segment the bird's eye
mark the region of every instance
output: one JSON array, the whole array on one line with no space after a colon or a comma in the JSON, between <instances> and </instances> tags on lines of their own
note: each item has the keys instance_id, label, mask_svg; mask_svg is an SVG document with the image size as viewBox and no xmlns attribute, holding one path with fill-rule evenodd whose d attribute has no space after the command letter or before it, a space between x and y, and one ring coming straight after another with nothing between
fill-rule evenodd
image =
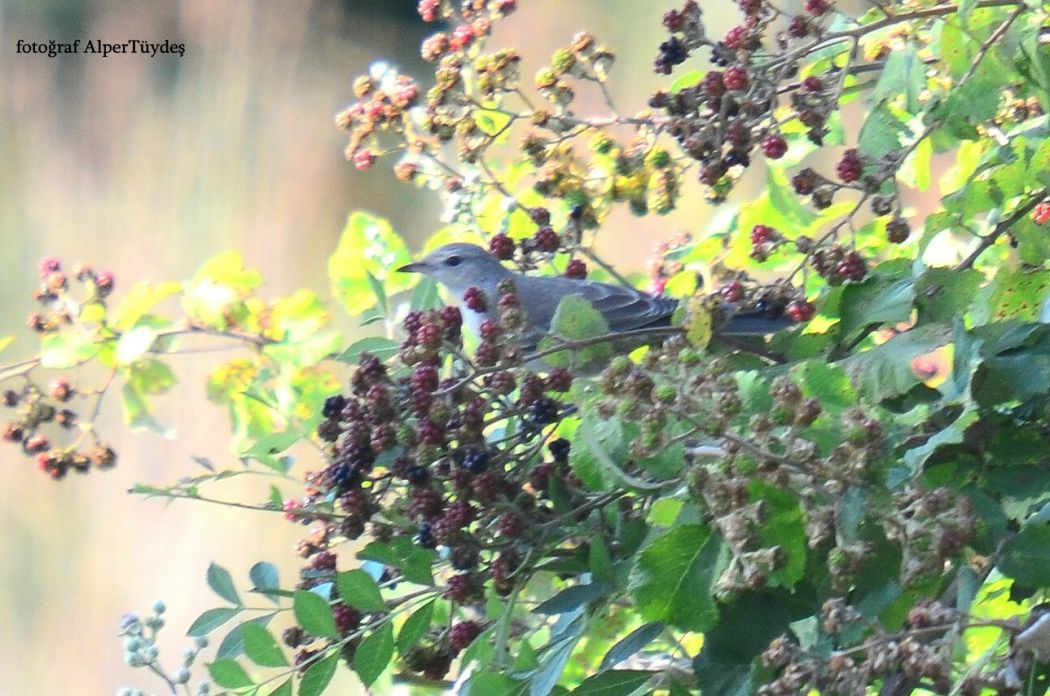
<instances>
[{"instance_id":1,"label":"bird's eye","mask_svg":"<svg viewBox=\"0 0 1050 696\"><path fill-rule=\"evenodd\" d=\"M445 265L453 267L457 266L461 263L462 259L460 256L453 255L446 258Z\"/></svg>"}]
</instances>

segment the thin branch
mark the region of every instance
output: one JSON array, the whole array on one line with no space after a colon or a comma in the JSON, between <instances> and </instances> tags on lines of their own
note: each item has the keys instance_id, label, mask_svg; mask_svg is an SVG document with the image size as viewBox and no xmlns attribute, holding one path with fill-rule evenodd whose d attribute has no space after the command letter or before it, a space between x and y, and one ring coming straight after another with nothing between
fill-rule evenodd
<instances>
[{"instance_id":1,"label":"thin branch","mask_svg":"<svg viewBox=\"0 0 1050 696\"><path fill-rule=\"evenodd\" d=\"M971 268L980 256L1014 225L1026 216L1041 202L1047 197L1047 189L1043 188L1036 192L1031 199L1017 209L1011 216L997 224L991 232L981 238L980 244L956 267L956 271L966 270Z\"/></svg>"}]
</instances>

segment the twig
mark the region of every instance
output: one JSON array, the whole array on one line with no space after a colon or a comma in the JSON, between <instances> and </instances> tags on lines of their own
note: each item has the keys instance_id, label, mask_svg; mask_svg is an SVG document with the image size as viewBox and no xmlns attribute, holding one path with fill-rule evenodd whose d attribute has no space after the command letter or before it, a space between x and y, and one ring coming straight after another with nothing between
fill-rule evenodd
<instances>
[{"instance_id":1,"label":"twig","mask_svg":"<svg viewBox=\"0 0 1050 696\"><path fill-rule=\"evenodd\" d=\"M1006 219L997 224L991 232L980 238L981 240L975 249L961 262L956 267L956 271L966 270L971 268L979 257L989 248L1005 233L1014 225L1026 216L1041 202L1047 197L1047 189L1043 188L1034 193L1033 197Z\"/></svg>"}]
</instances>

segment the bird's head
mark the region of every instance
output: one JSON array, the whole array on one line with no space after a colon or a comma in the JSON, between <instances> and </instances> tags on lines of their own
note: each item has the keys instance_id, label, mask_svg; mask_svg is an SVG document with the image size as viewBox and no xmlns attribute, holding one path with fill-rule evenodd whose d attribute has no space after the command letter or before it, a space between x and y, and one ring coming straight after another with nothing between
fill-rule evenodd
<instances>
[{"instance_id":1,"label":"bird's head","mask_svg":"<svg viewBox=\"0 0 1050 696\"><path fill-rule=\"evenodd\" d=\"M491 288L512 272L504 268L497 259L481 247L466 243L452 243L437 248L418 261L398 268L397 272L409 272L420 273L447 287L450 291L458 296L472 286Z\"/></svg>"}]
</instances>

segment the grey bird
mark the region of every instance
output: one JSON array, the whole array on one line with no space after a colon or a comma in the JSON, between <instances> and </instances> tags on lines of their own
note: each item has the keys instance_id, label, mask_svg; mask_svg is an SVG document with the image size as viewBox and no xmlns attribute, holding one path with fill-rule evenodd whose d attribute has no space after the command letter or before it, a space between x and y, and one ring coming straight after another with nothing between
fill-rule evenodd
<instances>
[{"instance_id":1,"label":"grey bird","mask_svg":"<svg viewBox=\"0 0 1050 696\"><path fill-rule=\"evenodd\" d=\"M522 336L523 350L530 352L542 336L549 332L551 321L562 298L567 295L576 295L588 301L604 318L611 332L617 333L670 326L672 316L679 303L675 298L652 296L632 288L587 280L552 276L529 276L511 270L503 266L498 259L479 246L466 243L453 243L439 247L418 261L398 268L397 272L413 272L425 275L447 288L461 309L465 325L477 336L482 321L495 318L491 307L488 312L477 312L465 307L463 297L469 287L476 287L483 291L494 308L499 282L510 279L516 287L530 327ZM716 325L715 334L723 336L753 336L774 333L794 323L785 317L772 317L761 311L736 312L730 307L726 314Z\"/></svg>"}]
</instances>

